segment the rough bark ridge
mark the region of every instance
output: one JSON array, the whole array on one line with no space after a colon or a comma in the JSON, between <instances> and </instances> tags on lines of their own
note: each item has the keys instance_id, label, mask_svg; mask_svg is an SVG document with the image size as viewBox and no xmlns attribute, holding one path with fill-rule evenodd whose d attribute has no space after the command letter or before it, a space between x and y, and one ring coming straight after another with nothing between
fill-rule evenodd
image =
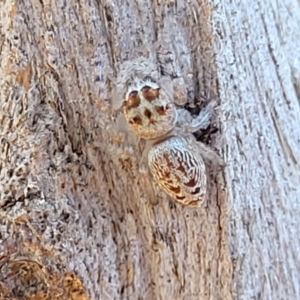
<instances>
[{"instance_id":1,"label":"rough bark ridge","mask_svg":"<svg viewBox=\"0 0 300 300\"><path fill-rule=\"evenodd\" d=\"M6 276L15 261L29 261L31 270L39 266L43 280L31 281L31 297L47 281L60 291L65 288L65 297L72 299L89 299L77 275L82 278L92 299L232 299L231 287L239 299L276 299L299 296L296 275L299 263L296 251L299 244L299 234L295 216L299 214L299 189L294 183L300 180L297 163L299 135L293 128L299 123L299 63L299 53L294 35L299 34L298 3L291 1L283 7L259 3L248 7L223 1L216 3L205 1L75 1L52 1L2 1L0 5L1 38L0 97L1 150L0 173L1 238L0 251L2 256L0 277L2 297L18 282ZM211 176L210 198L206 206L197 210L182 207L172 202L163 194L158 194L158 205L152 205L149 200L151 196L137 169L142 146L127 132L120 132L110 113L110 92L121 61L141 56L147 56L163 65L163 70L175 76L182 75L189 92L190 102L197 114L200 102L217 97L217 88L221 93L223 138L219 134L213 138L215 147L223 148L227 164L226 174L232 208L231 237L229 231L229 209L222 174ZM26 269L16 277L26 287ZM294 246L286 244L293 238ZM15 233L16 244L10 239ZM287 20L288 13L296 15ZM235 264L232 276L232 259ZM276 240L278 247L271 247Z\"/></svg>"},{"instance_id":2,"label":"rough bark ridge","mask_svg":"<svg viewBox=\"0 0 300 300\"><path fill-rule=\"evenodd\" d=\"M140 153L139 147L129 134L119 132L110 115L110 92L120 61L143 55L165 62L164 71L171 74L183 76L189 89L190 97L194 102L193 93L200 97L199 89L205 92L204 98L216 96L216 80L210 21L210 6L196 3L188 5L172 2L168 3L134 2L115 1L110 3L50 1L13 3L6 1L1 4L2 35L1 96L2 147L1 194L2 220L5 227L10 217L14 222L22 216L44 242L58 250L66 269L77 272L83 279L93 299L167 299L196 298L229 299L231 270L227 244L227 211L224 194L221 189L217 202L215 195L211 197L209 205L198 210L183 208L169 201L165 195L159 196L159 205L153 206L149 201L148 189L143 188L143 181L137 170ZM49 267L42 258L36 257L33 262ZM12 232L2 232L2 239L9 240ZM4 281L8 288L17 282L8 282ZM43 287L32 287L32 294ZM6 245L2 243L0 250L5 252ZM216 195L216 187L212 187L211 193ZM23 281L23 274L17 274ZM17 251L15 246L10 252Z\"/></svg>"},{"instance_id":3,"label":"rough bark ridge","mask_svg":"<svg viewBox=\"0 0 300 300\"><path fill-rule=\"evenodd\" d=\"M298 218L300 210L300 170L299 166L300 158L299 135L300 113L299 105L300 93L300 13L299 1L282 1L222 1L218 4L225 10L217 12L215 18L220 37L217 63L219 69L218 76L220 83L220 96L222 104L222 119L224 142L226 146L224 154L227 164L227 179L232 210L231 217L231 250L234 267L233 289L237 299L299 299L300 295L299 275L300 267L300 257L298 251L300 244L300 230Z\"/></svg>"}]
</instances>

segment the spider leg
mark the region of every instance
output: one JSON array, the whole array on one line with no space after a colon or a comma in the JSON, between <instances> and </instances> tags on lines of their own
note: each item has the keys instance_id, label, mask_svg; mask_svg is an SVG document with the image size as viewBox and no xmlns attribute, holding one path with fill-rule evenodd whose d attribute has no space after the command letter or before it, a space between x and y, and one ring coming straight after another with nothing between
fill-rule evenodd
<instances>
[{"instance_id":1,"label":"spider leg","mask_svg":"<svg viewBox=\"0 0 300 300\"><path fill-rule=\"evenodd\" d=\"M196 132L202 129L205 129L210 125L210 121L212 116L214 112L215 102L212 102L203 109L200 112L198 116L187 121L186 113L184 112L179 111L179 117L185 114L184 118L186 119L186 124L183 124L182 128L185 133L191 133Z\"/></svg>"},{"instance_id":2,"label":"spider leg","mask_svg":"<svg viewBox=\"0 0 300 300\"><path fill-rule=\"evenodd\" d=\"M144 192L149 200L149 202L153 205L157 205L158 203L158 199L156 196L155 189L154 191L153 183L149 174L147 173L141 173L141 181L143 186Z\"/></svg>"},{"instance_id":3,"label":"spider leg","mask_svg":"<svg viewBox=\"0 0 300 300\"><path fill-rule=\"evenodd\" d=\"M154 205L158 204L158 200L153 186L152 183L151 177L148 165L148 155L149 151L153 145L153 143L155 142L147 140L145 145L144 149L143 149L139 164L139 170L141 177L142 182L144 191L148 196L152 205Z\"/></svg>"},{"instance_id":4,"label":"spider leg","mask_svg":"<svg viewBox=\"0 0 300 300\"><path fill-rule=\"evenodd\" d=\"M144 149L143 149L139 164L139 172L142 173L149 173L148 168L148 155L149 151L153 145L153 141L149 140L147 140L145 144Z\"/></svg>"},{"instance_id":5,"label":"spider leg","mask_svg":"<svg viewBox=\"0 0 300 300\"><path fill-rule=\"evenodd\" d=\"M196 145L202 156L206 164L211 166L215 169L220 169L225 166L225 164L222 158L213 150L208 146L201 142L196 142Z\"/></svg>"}]
</instances>

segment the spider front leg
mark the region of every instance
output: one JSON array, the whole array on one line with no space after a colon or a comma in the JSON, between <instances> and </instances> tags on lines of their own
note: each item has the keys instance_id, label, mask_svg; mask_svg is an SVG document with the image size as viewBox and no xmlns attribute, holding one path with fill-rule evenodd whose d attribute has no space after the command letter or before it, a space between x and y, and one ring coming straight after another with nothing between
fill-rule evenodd
<instances>
[{"instance_id":1,"label":"spider front leg","mask_svg":"<svg viewBox=\"0 0 300 300\"><path fill-rule=\"evenodd\" d=\"M197 148L200 152L206 164L214 167L214 169L224 166L224 162L220 156L216 152L206 145L201 142L197 142L193 135L190 134L199 131L197 130L205 129L209 126L216 107L217 105L216 101L211 101L206 107L202 109L197 117L193 118L187 110L183 109L178 111L177 121L177 125L180 125L178 130L182 130L183 134L189 141L192 149L195 144Z\"/></svg>"},{"instance_id":2,"label":"spider front leg","mask_svg":"<svg viewBox=\"0 0 300 300\"><path fill-rule=\"evenodd\" d=\"M153 186L152 180L152 176L150 175L150 171L148 165L148 154L155 142L151 140L147 140L143 150L142 153L139 164L139 172L141 176L141 181L143 185L143 188L150 200L151 204L155 205L158 204L158 200Z\"/></svg>"},{"instance_id":3,"label":"spider front leg","mask_svg":"<svg viewBox=\"0 0 300 300\"><path fill-rule=\"evenodd\" d=\"M187 110L183 109L178 109L177 114L177 125L179 126L183 133L192 133L202 129L206 129L210 124L211 119L213 115L215 106L216 106L216 102L212 100L212 102L208 104L205 108L201 110L198 116L194 118L192 116Z\"/></svg>"},{"instance_id":4,"label":"spider front leg","mask_svg":"<svg viewBox=\"0 0 300 300\"><path fill-rule=\"evenodd\" d=\"M223 166L224 168L225 164L222 158L212 149L208 146L201 142L197 141L195 141L197 147L199 151L202 156L204 161L207 166L213 166L211 167L215 170L220 170Z\"/></svg>"},{"instance_id":5,"label":"spider front leg","mask_svg":"<svg viewBox=\"0 0 300 300\"><path fill-rule=\"evenodd\" d=\"M142 153L139 164L139 172L145 174L149 172L148 169L148 154L150 150L154 143L154 141L150 140L146 140L146 142L143 150Z\"/></svg>"},{"instance_id":6,"label":"spider front leg","mask_svg":"<svg viewBox=\"0 0 300 300\"><path fill-rule=\"evenodd\" d=\"M173 100L175 105L180 106L182 106L186 104L188 100L187 89L185 85L184 81L182 77L174 78L173 79L169 76L163 76L160 80L160 85L164 87L164 88L168 94Z\"/></svg>"}]
</instances>

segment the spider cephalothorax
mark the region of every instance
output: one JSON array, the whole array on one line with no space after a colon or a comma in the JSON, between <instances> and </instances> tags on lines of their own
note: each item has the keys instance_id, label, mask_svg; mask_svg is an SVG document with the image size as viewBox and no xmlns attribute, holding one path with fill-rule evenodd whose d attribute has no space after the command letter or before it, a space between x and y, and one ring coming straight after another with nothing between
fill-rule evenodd
<instances>
[{"instance_id":1,"label":"spider cephalothorax","mask_svg":"<svg viewBox=\"0 0 300 300\"><path fill-rule=\"evenodd\" d=\"M148 80L146 81L140 80L134 82L128 89L123 107L124 113L129 125L136 134L142 138L147 140L150 139L154 139L162 136L171 131L175 127L176 121L176 109L171 97L161 88L155 83Z\"/></svg>"}]
</instances>

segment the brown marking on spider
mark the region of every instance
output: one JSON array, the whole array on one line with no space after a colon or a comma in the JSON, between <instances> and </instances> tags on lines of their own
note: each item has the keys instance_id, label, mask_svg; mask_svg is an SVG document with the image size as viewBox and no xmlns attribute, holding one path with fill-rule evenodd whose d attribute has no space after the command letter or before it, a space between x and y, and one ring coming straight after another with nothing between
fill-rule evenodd
<instances>
[{"instance_id":1,"label":"brown marking on spider","mask_svg":"<svg viewBox=\"0 0 300 300\"><path fill-rule=\"evenodd\" d=\"M184 205L196 207L200 205L205 200L207 182L206 181L206 168L202 157L197 148L192 149L186 139L178 136L173 136L166 140L152 146L148 154L148 162L150 170L156 183L173 199ZM168 171L168 176L165 175Z\"/></svg>"},{"instance_id":2,"label":"brown marking on spider","mask_svg":"<svg viewBox=\"0 0 300 300\"><path fill-rule=\"evenodd\" d=\"M144 98L148 101L151 102L159 97L159 92L160 88L152 88L149 86L144 86L141 90Z\"/></svg>"},{"instance_id":3,"label":"brown marking on spider","mask_svg":"<svg viewBox=\"0 0 300 300\"><path fill-rule=\"evenodd\" d=\"M127 110L138 107L139 106L141 101L140 99L137 91L132 91L129 95L128 99L125 104L124 107Z\"/></svg>"},{"instance_id":4,"label":"brown marking on spider","mask_svg":"<svg viewBox=\"0 0 300 300\"><path fill-rule=\"evenodd\" d=\"M154 139L164 135L173 129L176 123L176 108L173 102L173 100L168 93L159 87L156 83L150 81L136 80L128 87L124 105L124 115L133 131L140 137L146 139ZM139 118L138 123L133 120L137 117Z\"/></svg>"},{"instance_id":5,"label":"brown marking on spider","mask_svg":"<svg viewBox=\"0 0 300 300\"><path fill-rule=\"evenodd\" d=\"M148 119L150 119L152 115L151 111L149 109L145 109L144 114Z\"/></svg>"},{"instance_id":6,"label":"brown marking on spider","mask_svg":"<svg viewBox=\"0 0 300 300\"><path fill-rule=\"evenodd\" d=\"M162 116L165 115L168 108L167 106L166 109L162 106L155 106L155 109L158 114Z\"/></svg>"},{"instance_id":7,"label":"brown marking on spider","mask_svg":"<svg viewBox=\"0 0 300 300\"><path fill-rule=\"evenodd\" d=\"M138 125L142 125L142 119L139 117L137 116L135 117L128 122L133 125L134 124Z\"/></svg>"}]
</instances>

